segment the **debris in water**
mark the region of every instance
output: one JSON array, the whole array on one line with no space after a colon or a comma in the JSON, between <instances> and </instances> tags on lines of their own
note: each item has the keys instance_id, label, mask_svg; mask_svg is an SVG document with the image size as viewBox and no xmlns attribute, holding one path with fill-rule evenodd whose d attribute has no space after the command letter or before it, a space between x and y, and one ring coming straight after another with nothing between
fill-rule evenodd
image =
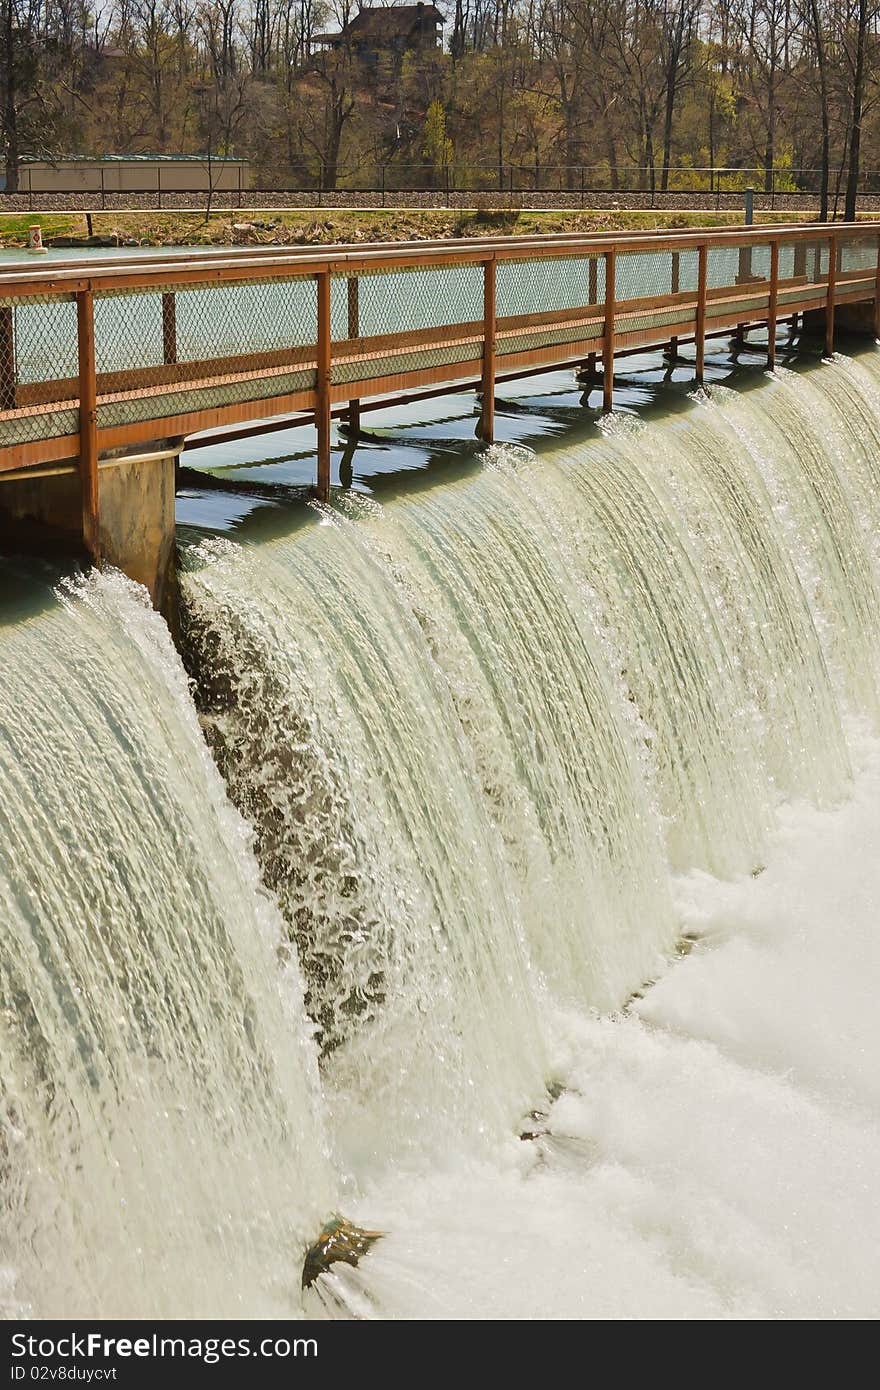
<instances>
[{"instance_id":1,"label":"debris in water","mask_svg":"<svg viewBox=\"0 0 880 1390\"><path fill-rule=\"evenodd\" d=\"M548 1119L547 1112L537 1109L528 1112L527 1118L536 1123L536 1128L524 1128L519 1135L520 1140L526 1141L535 1140L546 1135L550 1132L543 1123Z\"/></svg>"},{"instance_id":2,"label":"debris in water","mask_svg":"<svg viewBox=\"0 0 880 1390\"><path fill-rule=\"evenodd\" d=\"M361 1259L385 1232L364 1230L337 1215L332 1217L323 1227L317 1241L308 1248L303 1266L302 1287L307 1288L313 1285L320 1275L328 1271L333 1263L342 1262L356 1267Z\"/></svg>"}]
</instances>

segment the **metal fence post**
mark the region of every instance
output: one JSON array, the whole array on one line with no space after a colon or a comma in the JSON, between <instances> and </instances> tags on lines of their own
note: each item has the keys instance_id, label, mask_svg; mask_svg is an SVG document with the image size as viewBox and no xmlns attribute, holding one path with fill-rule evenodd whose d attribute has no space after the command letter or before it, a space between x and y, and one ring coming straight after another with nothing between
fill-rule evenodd
<instances>
[{"instance_id":1,"label":"metal fence post","mask_svg":"<svg viewBox=\"0 0 880 1390\"><path fill-rule=\"evenodd\" d=\"M80 467L82 498L82 523L84 544L94 563L100 563L96 379L96 367L93 292L87 289L76 294L77 319Z\"/></svg>"},{"instance_id":2,"label":"metal fence post","mask_svg":"<svg viewBox=\"0 0 880 1390\"><path fill-rule=\"evenodd\" d=\"M316 419L318 455L317 460L317 494L320 501L329 502L331 469L330 412L331 340L331 278L329 269L317 272L317 340L316 363Z\"/></svg>"},{"instance_id":3,"label":"metal fence post","mask_svg":"<svg viewBox=\"0 0 880 1390\"><path fill-rule=\"evenodd\" d=\"M359 325L359 279L355 276L350 276L347 281L347 325L348 339L353 340L359 338L360 334ZM360 399L350 399L348 405L348 429L351 435L357 436L360 430Z\"/></svg>"},{"instance_id":4,"label":"metal fence post","mask_svg":"<svg viewBox=\"0 0 880 1390\"><path fill-rule=\"evenodd\" d=\"M778 290L779 246L778 240L773 240L770 247L770 280L768 314L768 370L773 371L776 365L776 342Z\"/></svg>"},{"instance_id":5,"label":"metal fence post","mask_svg":"<svg viewBox=\"0 0 880 1390\"><path fill-rule=\"evenodd\" d=\"M0 307L0 409L5 410L14 409L16 404L16 378L14 310L12 306Z\"/></svg>"},{"instance_id":6,"label":"metal fence post","mask_svg":"<svg viewBox=\"0 0 880 1390\"><path fill-rule=\"evenodd\" d=\"M164 292L161 297L163 353L163 363L168 365L177 363L176 297L175 292Z\"/></svg>"},{"instance_id":7,"label":"metal fence post","mask_svg":"<svg viewBox=\"0 0 880 1390\"><path fill-rule=\"evenodd\" d=\"M680 253L675 250L672 255L670 290L673 295L678 294L680 289ZM678 336L672 336L669 341L667 352L669 359L673 362L678 356Z\"/></svg>"},{"instance_id":8,"label":"metal fence post","mask_svg":"<svg viewBox=\"0 0 880 1390\"><path fill-rule=\"evenodd\" d=\"M494 438L495 347L496 339L496 263L493 257L484 263L483 349L481 380L481 409L479 431L480 437L484 443L492 443Z\"/></svg>"},{"instance_id":9,"label":"metal fence post","mask_svg":"<svg viewBox=\"0 0 880 1390\"><path fill-rule=\"evenodd\" d=\"M828 278L827 282L826 313L825 357L832 357L834 351L835 301L837 270L837 237L833 233L829 238Z\"/></svg>"},{"instance_id":10,"label":"metal fence post","mask_svg":"<svg viewBox=\"0 0 880 1390\"><path fill-rule=\"evenodd\" d=\"M704 379L705 353L705 331L707 287L708 247L704 242L698 249L698 289L696 313L695 339L696 345L696 368L695 377L698 384L702 384Z\"/></svg>"},{"instance_id":11,"label":"metal fence post","mask_svg":"<svg viewBox=\"0 0 880 1390\"><path fill-rule=\"evenodd\" d=\"M596 256L590 256L588 267L588 297L590 307L598 304L598 260ZM597 353L588 353L586 366L588 379L595 378Z\"/></svg>"},{"instance_id":12,"label":"metal fence post","mask_svg":"<svg viewBox=\"0 0 880 1390\"><path fill-rule=\"evenodd\" d=\"M607 413L612 410L613 402L614 336L616 277L616 251L612 249L605 253L605 309L603 335L603 410Z\"/></svg>"}]
</instances>

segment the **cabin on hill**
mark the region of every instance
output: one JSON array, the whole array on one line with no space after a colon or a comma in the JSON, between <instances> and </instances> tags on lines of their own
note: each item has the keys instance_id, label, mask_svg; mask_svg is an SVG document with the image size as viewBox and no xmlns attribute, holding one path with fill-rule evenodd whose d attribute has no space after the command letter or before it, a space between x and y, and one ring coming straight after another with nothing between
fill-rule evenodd
<instances>
[{"instance_id":1,"label":"cabin on hill","mask_svg":"<svg viewBox=\"0 0 880 1390\"><path fill-rule=\"evenodd\" d=\"M371 66L377 66L384 60L401 58L406 51L434 51L441 42L441 31L445 19L434 4L419 3L413 4L367 7L363 8L336 33L315 34L313 42L317 48L336 50L347 48L362 62Z\"/></svg>"}]
</instances>

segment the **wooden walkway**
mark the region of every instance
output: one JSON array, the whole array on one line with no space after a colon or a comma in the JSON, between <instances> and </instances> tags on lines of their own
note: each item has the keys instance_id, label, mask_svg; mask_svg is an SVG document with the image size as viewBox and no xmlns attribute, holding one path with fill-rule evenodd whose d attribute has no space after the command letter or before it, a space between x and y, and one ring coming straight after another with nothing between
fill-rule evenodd
<instances>
[{"instance_id":1,"label":"wooden walkway","mask_svg":"<svg viewBox=\"0 0 880 1390\"><path fill-rule=\"evenodd\" d=\"M0 270L0 477L75 461L82 475L85 535L97 534L98 464L102 456L211 430L240 434L311 420L318 431L317 492L329 496L331 415L345 415L356 432L362 409L460 388L480 392L480 437L493 440L495 384L566 365L600 369L604 408L611 406L615 354L694 343L696 381L702 381L706 338L759 325L768 326L768 365L775 365L776 320L812 310L825 311L826 349L832 350L835 306L862 302L880 305L880 224L839 224L694 231L409 243L280 251L274 248L16 264Z\"/></svg>"}]
</instances>

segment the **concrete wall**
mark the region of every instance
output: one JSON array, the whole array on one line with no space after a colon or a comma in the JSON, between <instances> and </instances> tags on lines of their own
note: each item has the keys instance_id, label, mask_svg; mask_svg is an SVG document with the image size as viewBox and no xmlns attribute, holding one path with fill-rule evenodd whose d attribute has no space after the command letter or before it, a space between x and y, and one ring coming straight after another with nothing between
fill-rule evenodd
<instances>
[{"instance_id":1,"label":"concrete wall","mask_svg":"<svg viewBox=\"0 0 880 1390\"><path fill-rule=\"evenodd\" d=\"M177 448L164 448L150 454L101 461L98 469L101 560L117 567L148 589L154 604L171 621L175 604L175 475ZM29 470L29 474L0 477L0 543L5 549L82 554L82 497L79 472L66 469Z\"/></svg>"},{"instance_id":2,"label":"concrete wall","mask_svg":"<svg viewBox=\"0 0 880 1390\"><path fill-rule=\"evenodd\" d=\"M835 330L845 333L875 337L874 305L873 301L864 301L859 303L839 305L835 307L834 320ZM803 317L805 330L822 336L825 332L826 314L825 308L806 311Z\"/></svg>"}]
</instances>

